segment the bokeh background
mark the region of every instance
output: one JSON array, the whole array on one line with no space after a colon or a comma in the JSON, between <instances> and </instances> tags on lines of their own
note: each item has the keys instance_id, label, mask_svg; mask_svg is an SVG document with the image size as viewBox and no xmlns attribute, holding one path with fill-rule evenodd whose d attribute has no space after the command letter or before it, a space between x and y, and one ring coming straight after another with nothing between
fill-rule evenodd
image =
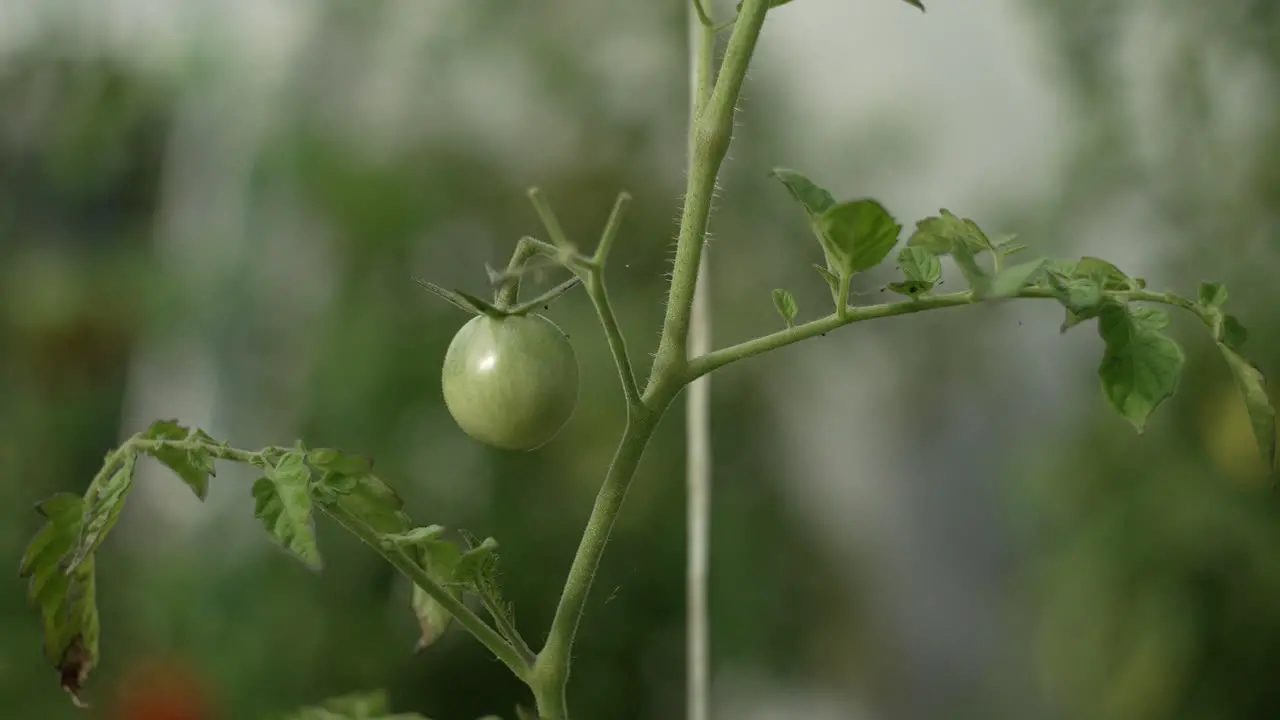
<instances>
[{"instance_id":1,"label":"bokeh background","mask_svg":"<svg viewBox=\"0 0 1280 720\"><path fill-rule=\"evenodd\" d=\"M3 0L0 10L0 557L14 564L39 522L32 504L55 491L82 491L109 448L158 417L175 417L243 447L306 441L372 455L417 519L499 538L506 586L524 633L539 642L623 418L611 362L587 300L576 292L549 313L572 336L584 367L582 404L559 440L532 455L489 450L463 437L442 407L438 370L448 339L466 317L420 290L412 276L483 293L486 263L502 263L519 235L540 232L523 190L540 184L574 237L589 243L621 187L635 195L610 274L619 316L643 369L656 338L683 177L687 58L684 2L452 0ZM1226 720L1280 717L1280 512L1263 484L1244 408L1203 328L1177 317L1172 330L1189 355L1181 390L1138 436L1105 406L1094 375L1102 344L1090 325L1059 336L1056 305L1026 302L959 309L857 326L726 370L713 379L716 496L712 584L716 718ZM842 197L875 195L908 224L945 206L1051 256L1103 255L1160 290L1222 280L1251 336L1246 351L1270 377L1280 375L1280 5L1270 0L934 0L925 16L894 0L800 0L771 13L749 81L714 223L711 279L717 345L776 329L769 290L790 287L807 316L824 311L826 289L808 265L820 256L797 210L765 173L778 164L801 170ZM252 517L248 472L222 468L205 505L150 462L99 562L104 659L89 685L94 717L120 717L120 697L177 687L217 718L265 718L336 693L386 686L397 708L447 720L511 713L522 688L459 629L418 655L404 581L329 523L318 527L327 570L317 577L271 545ZM595 586L574 667L570 698L582 718L666 720L683 716L683 419L673 412L647 455ZM37 618L16 576L0 586L0 717L78 718L41 655ZM890 267L854 288L876 302Z\"/></svg>"}]
</instances>

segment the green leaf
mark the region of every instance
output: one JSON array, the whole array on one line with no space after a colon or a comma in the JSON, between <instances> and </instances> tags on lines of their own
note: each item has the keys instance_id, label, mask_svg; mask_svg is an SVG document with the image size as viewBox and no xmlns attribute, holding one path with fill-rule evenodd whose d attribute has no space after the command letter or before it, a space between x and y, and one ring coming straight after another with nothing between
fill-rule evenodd
<instances>
[{"instance_id":1,"label":"green leaf","mask_svg":"<svg viewBox=\"0 0 1280 720\"><path fill-rule=\"evenodd\" d=\"M826 210L836 204L832 194L818 186L802 175L794 171L783 168L776 168L769 174L781 182L812 218L820 217Z\"/></svg>"},{"instance_id":2,"label":"green leaf","mask_svg":"<svg viewBox=\"0 0 1280 720\"><path fill-rule=\"evenodd\" d=\"M930 290L941 278L941 265L938 256L921 247L907 247L903 248L899 251L897 264L903 273L905 279L909 281L916 281L927 284Z\"/></svg>"},{"instance_id":3,"label":"green leaf","mask_svg":"<svg viewBox=\"0 0 1280 720\"><path fill-rule=\"evenodd\" d=\"M848 277L879 265L888 255L897 243L901 227L881 204L871 199L862 199L838 204L828 208L819 219L819 227L827 241L829 267L841 277Z\"/></svg>"},{"instance_id":4,"label":"green leaf","mask_svg":"<svg viewBox=\"0 0 1280 720\"><path fill-rule=\"evenodd\" d=\"M344 485L336 500L338 504L380 533L393 534L408 532L411 525L409 518L403 511L403 501L396 491L375 475L368 474L359 477L349 486Z\"/></svg>"},{"instance_id":5,"label":"green leaf","mask_svg":"<svg viewBox=\"0 0 1280 720\"><path fill-rule=\"evenodd\" d=\"M202 501L207 497L209 477L214 475L214 457L202 446L198 445L191 448L177 448L169 446L162 446L146 449L147 453L165 465L190 487L197 497ZM162 420L155 423L142 435L144 439L173 442L180 442L191 439L214 444L207 434L198 429L193 433L173 420Z\"/></svg>"},{"instance_id":6,"label":"green leaf","mask_svg":"<svg viewBox=\"0 0 1280 720\"><path fill-rule=\"evenodd\" d=\"M1090 278L1066 279L1055 270L1051 270L1046 266L1045 277L1056 298L1066 308L1066 317L1059 331L1063 333L1085 320L1098 316L1103 303L1103 295L1098 282Z\"/></svg>"},{"instance_id":7,"label":"green leaf","mask_svg":"<svg viewBox=\"0 0 1280 720\"><path fill-rule=\"evenodd\" d=\"M957 242L952 246L951 255L977 298L983 298L990 290L992 278L988 274L986 270L979 265L972 249L967 243Z\"/></svg>"},{"instance_id":8,"label":"green leaf","mask_svg":"<svg viewBox=\"0 0 1280 720\"><path fill-rule=\"evenodd\" d=\"M460 557L455 570L455 581L479 593L485 580L491 577L496 569L498 542L490 536L481 543L470 548Z\"/></svg>"},{"instance_id":9,"label":"green leaf","mask_svg":"<svg viewBox=\"0 0 1280 720\"><path fill-rule=\"evenodd\" d=\"M922 12L925 12L926 10L922 0L902 0L912 6L918 9Z\"/></svg>"},{"instance_id":10,"label":"green leaf","mask_svg":"<svg viewBox=\"0 0 1280 720\"><path fill-rule=\"evenodd\" d=\"M827 283L830 288L833 299L838 299L840 279L825 267L817 264L813 264L813 268L820 274Z\"/></svg>"},{"instance_id":11,"label":"green leaf","mask_svg":"<svg viewBox=\"0 0 1280 720\"><path fill-rule=\"evenodd\" d=\"M28 598L41 612L46 659L58 670L63 688L77 705L83 705L78 693L98 660L100 624L97 611L93 556L88 556L71 571L65 571L62 560L71 553L80 541L85 513L85 504L81 498L70 494L57 494L37 505L36 510L48 520L27 547L19 567L19 577L28 580Z\"/></svg>"},{"instance_id":12,"label":"green leaf","mask_svg":"<svg viewBox=\"0 0 1280 720\"><path fill-rule=\"evenodd\" d=\"M788 328L793 327L795 319L798 313L798 305L793 295L788 291L784 289L775 289L771 292L774 305L778 312L782 317Z\"/></svg>"},{"instance_id":13,"label":"green leaf","mask_svg":"<svg viewBox=\"0 0 1280 720\"><path fill-rule=\"evenodd\" d=\"M92 484L85 494L85 514L77 544L67 563L66 572L74 572L77 567L92 556L117 521L127 496L133 485L136 457L132 452L126 452L121 456L115 457L110 461L118 465L105 478L104 482Z\"/></svg>"},{"instance_id":14,"label":"green leaf","mask_svg":"<svg viewBox=\"0 0 1280 720\"><path fill-rule=\"evenodd\" d=\"M1205 282L1200 284L1198 291L1198 298L1199 304L1207 308L1220 308L1224 305L1228 298L1228 293L1225 285L1219 283Z\"/></svg>"},{"instance_id":15,"label":"green leaf","mask_svg":"<svg viewBox=\"0 0 1280 720\"><path fill-rule=\"evenodd\" d=\"M1175 393L1185 360L1182 350L1173 340L1159 332L1162 320L1157 315L1131 312L1126 306L1108 303L1102 307L1099 316L1099 332L1106 344L1104 356L1098 371L1104 393L1111 405L1132 424L1138 433L1142 433L1148 418L1157 406Z\"/></svg>"},{"instance_id":16,"label":"green leaf","mask_svg":"<svg viewBox=\"0 0 1280 720\"><path fill-rule=\"evenodd\" d=\"M1277 437L1276 412L1269 399L1266 389L1265 377L1256 366L1221 341L1217 345L1227 362L1245 402L1253 432L1263 461L1267 471L1274 479L1276 471Z\"/></svg>"},{"instance_id":17,"label":"green leaf","mask_svg":"<svg viewBox=\"0 0 1280 720\"><path fill-rule=\"evenodd\" d=\"M1219 341L1234 350L1238 350L1244 345L1248 338L1248 333L1246 329L1234 315L1226 314L1223 318L1220 331Z\"/></svg>"},{"instance_id":18,"label":"green leaf","mask_svg":"<svg viewBox=\"0 0 1280 720\"><path fill-rule=\"evenodd\" d=\"M952 254L957 246L964 245L972 256L985 251L994 251L994 245L974 221L958 217L943 207L939 216L926 218L917 222L916 229L908 241L908 246L924 248L938 255Z\"/></svg>"},{"instance_id":19,"label":"green leaf","mask_svg":"<svg viewBox=\"0 0 1280 720\"><path fill-rule=\"evenodd\" d=\"M1013 297L1026 287L1033 284L1043 270L1044 258L1008 267L1003 269L992 278L989 284L984 287L983 292L979 295L975 290L975 296L981 299L992 299Z\"/></svg>"},{"instance_id":20,"label":"green leaf","mask_svg":"<svg viewBox=\"0 0 1280 720\"><path fill-rule=\"evenodd\" d=\"M439 541L444 532L444 527L437 525L414 528L406 533L385 534L381 536L387 541L395 545L403 547L414 547Z\"/></svg>"},{"instance_id":21,"label":"green leaf","mask_svg":"<svg viewBox=\"0 0 1280 720\"><path fill-rule=\"evenodd\" d=\"M1108 261L1089 256L1084 256L1075 265L1073 277L1080 278L1090 278L1096 281L1103 290L1122 291L1137 289L1138 284L1113 264Z\"/></svg>"},{"instance_id":22,"label":"green leaf","mask_svg":"<svg viewBox=\"0 0 1280 720\"><path fill-rule=\"evenodd\" d=\"M255 500L255 516L261 520L272 537L309 567L318 571L322 565L313 529L312 504L309 492L310 471L300 453L287 453L274 465L266 466L266 476L256 481L252 489Z\"/></svg>"},{"instance_id":23,"label":"green leaf","mask_svg":"<svg viewBox=\"0 0 1280 720\"><path fill-rule=\"evenodd\" d=\"M459 591L454 588L456 577L456 569L463 552L452 543L437 539L422 541L416 545L416 559L432 579L456 595ZM432 644L443 634L452 620L452 616L442 605L423 590L415 585L412 592L411 607L418 621L420 634L416 649L420 651Z\"/></svg>"},{"instance_id":24,"label":"green leaf","mask_svg":"<svg viewBox=\"0 0 1280 720\"><path fill-rule=\"evenodd\" d=\"M993 246L1002 256L1007 257L1023 250L1027 249L1027 246L1016 241L1016 235L1012 234L1007 234L991 240Z\"/></svg>"},{"instance_id":25,"label":"green leaf","mask_svg":"<svg viewBox=\"0 0 1280 720\"><path fill-rule=\"evenodd\" d=\"M372 460L366 457L346 454L334 449L326 448L320 448L309 451L306 458L308 464L316 470L323 472L330 472L341 475L358 476L369 473L373 465Z\"/></svg>"},{"instance_id":26,"label":"green leaf","mask_svg":"<svg viewBox=\"0 0 1280 720\"><path fill-rule=\"evenodd\" d=\"M540 720L540 719L537 713L524 707L525 706L518 705L515 710L516 710L517 720Z\"/></svg>"}]
</instances>

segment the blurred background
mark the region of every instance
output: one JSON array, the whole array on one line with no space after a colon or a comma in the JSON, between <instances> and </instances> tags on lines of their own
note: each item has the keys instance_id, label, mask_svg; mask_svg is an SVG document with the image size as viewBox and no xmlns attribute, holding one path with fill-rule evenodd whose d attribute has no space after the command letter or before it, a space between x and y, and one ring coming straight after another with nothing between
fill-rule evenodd
<instances>
[{"instance_id":1,"label":"blurred background","mask_svg":"<svg viewBox=\"0 0 1280 720\"><path fill-rule=\"evenodd\" d=\"M420 291L411 276L483 293L486 263L503 263L519 235L541 231L523 190L540 184L574 237L590 244L622 187L634 195L609 278L619 316L643 370L660 328L664 282L682 189L687 59L684 1L499 3L492 0L0 0L0 556L14 564L40 523L32 504L55 491L83 491L107 450L157 417L175 417L243 447L307 442L372 455L418 521L467 529L502 542L505 586L525 635L539 643L624 416L611 362L588 301L575 292L548 313L572 336L584 368L581 406L559 439L532 455L493 451L466 439L448 417L439 393L439 362L465 315ZM1280 717L1280 511L1263 486L1244 407L1203 327L1177 316L1172 329L1189 356L1181 390L1138 436L1104 404L1095 371L1103 347L1091 324L1060 336L1057 305L1025 302L952 310L858 326L724 370L713 379L716 494L712 584L716 718L1226 720ZM799 169L843 198L875 195L907 225L944 206L1052 256L1104 255L1154 287L1192 293L1201 279L1226 282L1232 310L1253 333L1245 351L1271 377L1280 376L1280 283L1280 5L1270 0L934 0L925 16L892 0L802 0L771 12L749 80L714 222L711 277L717 345L777 329L770 289L791 288L806 318L826 311L826 288L808 266L821 256L788 194L765 175L777 165ZM444 720L506 714L526 698L516 680L457 628L419 655L404 581L330 523L318 526L327 570L318 577L272 546L253 518L247 471L223 467L205 504L150 462L99 562L103 659L88 688L96 717L145 719L121 704L176 693L214 718L265 718L334 694L386 686L397 708ZM667 720L683 716L683 419L671 413L645 459L589 603L570 686L580 718ZM41 654L38 617L16 577L0 585L0 717L78 718ZM885 266L854 288L873 303L893 270Z\"/></svg>"}]
</instances>

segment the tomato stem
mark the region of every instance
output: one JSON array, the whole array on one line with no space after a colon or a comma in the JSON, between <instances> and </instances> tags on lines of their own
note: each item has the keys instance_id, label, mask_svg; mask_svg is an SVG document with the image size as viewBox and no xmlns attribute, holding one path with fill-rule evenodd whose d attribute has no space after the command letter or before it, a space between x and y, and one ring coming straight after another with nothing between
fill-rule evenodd
<instances>
[{"instance_id":1,"label":"tomato stem","mask_svg":"<svg viewBox=\"0 0 1280 720\"><path fill-rule=\"evenodd\" d=\"M547 641L534 666L531 681L540 717L550 720L568 720L565 696L575 635L601 557L636 470L658 422L683 386L693 379L685 369L693 301L717 177L730 144L737 101L769 6L769 0L746 0L732 30L718 79L711 85L713 58L709 46L699 59L699 79L689 137L688 182L662 336L647 387L641 395L633 377L624 342L604 291L602 251L579 271L588 273L587 289L601 317L629 401L628 423L604 482L598 494L559 602ZM535 188L528 193L555 246L573 252L553 213ZM624 201L620 196L601 245L606 256Z\"/></svg>"},{"instance_id":2,"label":"tomato stem","mask_svg":"<svg viewBox=\"0 0 1280 720\"><path fill-rule=\"evenodd\" d=\"M598 493L578 550L574 559L544 647L538 655L530 678L540 717L546 720L567 720L568 716L564 700L570 669L570 658L575 636L593 580L616 519L625 499L630 483L665 407L657 411L632 413L605 479Z\"/></svg>"},{"instance_id":3,"label":"tomato stem","mask_svg":"<svg viewBox=\"0 0 1280 720\"><path fill-rule=\"evenodd\" d=\"M688 180L663 330L650 377L650 385L662 381L665 376L684 374L693 297L717 179L731 141L736 107L749 63L761 31L770 0L745 0L728 42L721 67L707 102L691 123L688 162L689 167Z\"/></svg>"},{"instance_id":4,"label":"tomato stem","mask_svg":"<svg viewBox=\"0 0 1280 720\"><path fill-rule=\"evenodd\" d=\"M375 550L410 580L444 608L461 625L487 648L519 678L526 683L530 682L534 658L518 649L462 602L460 598L439 584L401 548L381 541L376 530L338 503L325 502L318 505L324 512Z\"/></svg>"}]
</instances>

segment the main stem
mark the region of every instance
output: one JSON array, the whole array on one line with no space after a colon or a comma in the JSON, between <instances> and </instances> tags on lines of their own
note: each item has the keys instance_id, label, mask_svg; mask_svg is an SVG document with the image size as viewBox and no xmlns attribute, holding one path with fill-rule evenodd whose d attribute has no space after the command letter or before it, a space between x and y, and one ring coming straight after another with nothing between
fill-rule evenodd
<instances>
[{"instance_id":1,"label":"main stem","mask_svg":"<svg viewBox=\"0 0 1280 720\"><path fill-rule=\"evenodd\" d=\"M748 66L765 19L770 0L745 0L728 42L723 62L709 100L694 119L691 129L688 180L662 336L649 381L650 387L663 386L680 376L686 360L690 320L702 250L718 174L731 141L736 107Z\"/></svg>"},{"instance_id":2,"label":"main stem","mask_svg":"<svg viewBox=\"0 0 1280 720\"><path fill-rule=\"evenodd\" d=\"M769 6L769 0L745 0L731 35L716 83L704 107L698 108L691 126L688 182L662 336L649 381L638 406L629 409L627 426L594 506L568 576L546 643L535 664L531 684L542 720L569 720L565 696L575 634L598 566L613 525L625 499L629 485L660 418L689 379L686 371L690 320L703 245L718 173L731 141L736 104Z\"/></svg>"},{"instance_id":3,"label":"main stem","mask_svg":"<svg viewBox=\"0 0 1280 720\"><path fill-rule=\"evenodd\" d=\"M647 410L632 413L603 484L598 494L579 548L572 564L546 644L538 656L533 670L531 686L534 692L539 716L542 720L567 720L568 716L565 695L568 679L573 641L592 582L616 518L623 504L631 481L665 406L660 406L655 413Z\"/></svg>"}]
</instances>

